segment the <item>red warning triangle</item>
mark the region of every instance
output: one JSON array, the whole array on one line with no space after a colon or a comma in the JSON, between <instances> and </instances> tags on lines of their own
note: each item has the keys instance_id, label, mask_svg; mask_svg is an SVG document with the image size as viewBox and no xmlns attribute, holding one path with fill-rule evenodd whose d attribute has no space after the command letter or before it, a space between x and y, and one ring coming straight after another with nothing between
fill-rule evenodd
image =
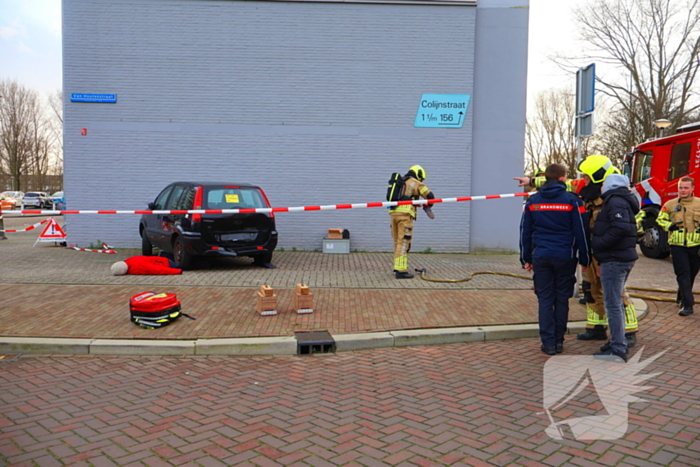
<instances>
[{"instance_id":1,"label":"red warning triangle","mask_svg":"<svg viewBox=\"0 0 700 467\"><path fill-rule=\"evenodd\" d=\"M64 239L68 236L66 234L57 222L52 216L48 223L38 238L43 239L49 239L53 240L58 239Z\"/></svg>"}]
</instances>

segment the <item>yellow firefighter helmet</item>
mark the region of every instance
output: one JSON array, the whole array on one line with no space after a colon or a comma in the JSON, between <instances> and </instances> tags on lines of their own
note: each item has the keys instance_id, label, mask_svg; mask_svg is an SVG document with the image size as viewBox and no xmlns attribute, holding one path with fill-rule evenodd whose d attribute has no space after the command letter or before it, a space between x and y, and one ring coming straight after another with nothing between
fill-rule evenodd
<instances>
[{"instance_id":1,"label":"yellow firefighter helmet","mask_svg":"<svg viewBox=\"0 0 700 467\"><path fill-rule=\"evenodd\" d=\"M602 183L609 174L614 173L620 174L620 171L616 168L615 168L609 158L603 155L591 155L581 162L578 167L579 172L589 176L593 183Z\"/></svg>"},{"instance_id":2,"label":"yellow firefighter helmet","mask_svg":"<svg viewBox=\"0 0 700 467\"><path fill-rule=\"evenodd\" d=\"M418 180L422 181L425 180L426 176L426 172L422 166L418 165L413 165L415 166L410 167L409 172L413 172Z\"/></svg>"}]
</instances>

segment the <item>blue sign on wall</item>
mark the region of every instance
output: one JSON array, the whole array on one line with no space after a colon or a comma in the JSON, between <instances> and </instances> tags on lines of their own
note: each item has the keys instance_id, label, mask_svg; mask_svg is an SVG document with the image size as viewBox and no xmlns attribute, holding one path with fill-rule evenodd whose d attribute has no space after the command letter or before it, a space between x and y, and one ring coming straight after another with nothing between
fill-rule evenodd
<instances>
[{"instance_id":1,"label":"blue sign on wall","mask_svg":"<svg viewBox=\"0 0 700 467\"><path fill-rule=\"evenodd\" d=\"M414 127L421 128L461 128L464 122L470 98L470 95L458 94L423 94L419 104L418 110L414 124Z\"/></svg>"},{"instance_id":2,"label":"blue sign on wall","mask_svg":"<svg viewBox=\"0 0 700 467\"><path fill-rule=\"evenodd\" d=\"M71 102L79 102L102 103L117 103L117 94L105 94L83 93L71 93Z\"/></svg>"}]
</instances>

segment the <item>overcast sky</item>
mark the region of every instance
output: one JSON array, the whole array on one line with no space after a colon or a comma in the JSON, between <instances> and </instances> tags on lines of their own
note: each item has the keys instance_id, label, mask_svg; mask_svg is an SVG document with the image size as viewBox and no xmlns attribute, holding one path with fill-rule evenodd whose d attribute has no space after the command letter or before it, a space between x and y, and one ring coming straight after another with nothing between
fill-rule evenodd
<instances>
[{"instance_id":1,"label":"overcast sky","mask_svg":"<svg viewBox=\"0 0 700 467\"><path fill-rule=\"evenodd\" d=\"M61 53L61 0L0 0L0 78L16 79L24 85L44 94L62 88ZM574 90L575 76L571 73L564 73L551 64L548 58L555 51L571 52L576 50L575 33L571 19L571 7L581 0L530 0L528 95L530 100L537 92L553 87L564 87ZM580 63L583 67L589 63Z\"/></svg>"}]
</instances>

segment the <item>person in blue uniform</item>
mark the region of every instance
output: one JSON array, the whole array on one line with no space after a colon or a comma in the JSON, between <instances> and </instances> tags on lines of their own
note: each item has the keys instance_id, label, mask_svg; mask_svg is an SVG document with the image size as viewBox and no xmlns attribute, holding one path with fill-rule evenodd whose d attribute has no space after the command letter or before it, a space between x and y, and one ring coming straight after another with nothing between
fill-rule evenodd
<instances>
[{"instance_id":1,"label":"person in blue uniform","mask_svg":"<svg viewBox=\"0 0 700 467\"><path fill-rule=\"evenodd\" d=\"M535 195L531 196L525 204L521 220L520 237L520 260L525 269L533 272L534 287L538 300L538 316L540 336L542 343L541 349L547 356L563 352L564 337L567 327L569 311L569 300L575 292L577 263L581 265L585 272L590 263L588 237L588 216L580 198L566 189L567 169L563 164L552 164L545 169L546 182Z\"/></svg>"}]
</instances>

